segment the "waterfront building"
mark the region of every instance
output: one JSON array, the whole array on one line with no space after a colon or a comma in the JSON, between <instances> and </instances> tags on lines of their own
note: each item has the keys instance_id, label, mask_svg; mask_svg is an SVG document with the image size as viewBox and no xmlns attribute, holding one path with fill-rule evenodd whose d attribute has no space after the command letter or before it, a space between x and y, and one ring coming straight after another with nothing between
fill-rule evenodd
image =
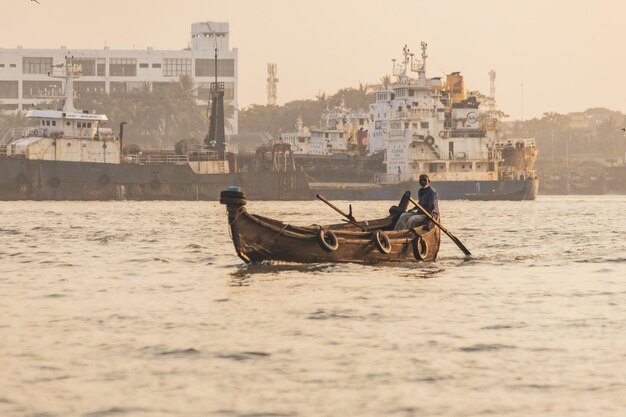
<instances>
[{"instance_id":1,"label":"waterfront building","mask_svg":"<svg viewBox=\"0 0 626 417\"><path fill-rule=\"evenodd\" d=\"M226 108L232 108L232 114L225 115L230 118L231 134L237 134L238 50L229 46L229 24L224 22L203 22L191 24L191 40L186 48L179 50L158 50L151 47L141 50L116 50L106 46L102 49L77 49L64 46L58 49L26 49L20 46L14 49L0 48L0 111L7 112L28 110L63 94L65 80L48 77L54 66L65 64L68 57L73 57L75 63L81 65L82 71L81 77L73 83L76 94L117 94L141 88L147 83L154 90L185 75L191 76L195 83L198 105L206 106L209 99L210 84L215 81L215 49L218 49L217 70L217 80L224 83L225 92L224 97Z\"/></svg>"}]
</instances>

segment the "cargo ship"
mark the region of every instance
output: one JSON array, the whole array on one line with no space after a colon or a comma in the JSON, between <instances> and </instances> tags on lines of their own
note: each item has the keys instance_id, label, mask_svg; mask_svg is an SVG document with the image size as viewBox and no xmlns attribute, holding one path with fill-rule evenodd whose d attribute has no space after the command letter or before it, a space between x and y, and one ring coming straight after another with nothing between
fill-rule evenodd
<instances>
[{"instance_id":1,"label":"cargo ship","mask_svg":"<svg viewBox=\"0 0 626 417\"><path fill-rule=\"evenodd\" d=\"M421 61L417 60L405 45L401 62L393 64L393 73L397 80L389 85L384 85L375 93L376 101L370 105L371 122L367 131L367 155L384 155L383 163L386 169L382 172L371 172L371 181L354 181L350 175L337 176L332 180L317 181L310 178L310 188L331 198L374 200L396 198L405 191L419 189L418 178L421 173L428 173L440 199L467 199L470 193L478 199L502 199L535 200L539 187L539 179L533 168L538 152L534 138L498 139L493 82L496 76L492 71L492 89L488 109L484 112L477 97L467 93L462 75L458 72L447 75L445 80L426 77L427 44L421 43ZM410 72L417 72L417 78L410 76Z\"/></svg>"},{"instance_id":2,"label":"cargo ship","mask_svg":"<svg viewBox=\"0 0 626 417\"><path fill-rule=\"evenodd\" d=\"M224 127L224 85L216 80L211 85L211 111L209 132L201 149L183 153L173 151L146 151L132 155L123 154L123 122L117 134L107 125L107 115L76 110L73 103L73 81L80 76L81 67L68 58L67 63L55 68L62 73L49 76L65 79L65 87L61 110L34 109L27 112L25 117L33 122L33 127L11 129L6 135L4 145L0 142L0 200L219 200L219 191L229 186L238 186L251 198L262 200L278 200L309 199L311 195L305 173L297 169L290 148L277 145L268 152L257 152L257 159L246 165L245 173L238 169L237 155L227 152Z\"/></svg>"}]
</instances>

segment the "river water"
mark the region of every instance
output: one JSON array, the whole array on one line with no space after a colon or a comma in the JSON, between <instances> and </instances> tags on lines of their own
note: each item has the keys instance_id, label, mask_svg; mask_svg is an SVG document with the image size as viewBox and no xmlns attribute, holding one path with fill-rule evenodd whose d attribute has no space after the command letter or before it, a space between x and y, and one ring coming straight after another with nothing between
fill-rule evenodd
<instances>
[{"instance_id":1,"label":"river water","mask_svg":"<svg viewBox=\"0 0 626 417\"><path fill-rule=\"evenodd\" d=\"M475 255L469 260L443 235L439 260L430 264L391 266L330 265L244 265L236 256L228 233L225 208L214 202L0 202L0 416L15 416L218 416L222 417L323 416L623 416L626 411L626 196L541 196L534 202L489 202L441 201L442 221ZM321 202L251 202L249 211L299 224L338 222L338 216ZM354 202L356 218L383 216L392 202ZM347 202L335 202L339 207L347 209Z\"/></svg>"}]
</instances>

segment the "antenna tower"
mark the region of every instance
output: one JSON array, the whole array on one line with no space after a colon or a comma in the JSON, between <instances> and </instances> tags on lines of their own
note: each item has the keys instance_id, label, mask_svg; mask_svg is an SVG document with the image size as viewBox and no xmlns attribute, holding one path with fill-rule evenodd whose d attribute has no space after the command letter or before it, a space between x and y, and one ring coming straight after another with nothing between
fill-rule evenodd
<instances>
[{"instance_id":1,"label":"antenna tower","mask_svg":"<svg viewBox=\"0 0 626 417\"><path fill-rule=\"evenodd\" d=\"M272 63L268 63L267 66L268 77L267 80L267 105L276 105L277 99L277 90L276 85L279 81L276 76L277 72L277 64Z\"/></svg>"}]
</instances>

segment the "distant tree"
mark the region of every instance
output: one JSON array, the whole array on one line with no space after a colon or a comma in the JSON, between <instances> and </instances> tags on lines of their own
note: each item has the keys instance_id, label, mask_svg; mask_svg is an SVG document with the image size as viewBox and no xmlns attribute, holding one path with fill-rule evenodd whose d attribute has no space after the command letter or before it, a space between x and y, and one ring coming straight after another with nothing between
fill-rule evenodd
<instances>
[{"instance_id":1,"label":"distant tree","mask_svg":"<svg viewBox=\"0 0 626 417\"><path fill-rule=\"evenodd\" d=\"M392 81L392 76L390 75L385 75L380 78L380 80L381 86L386 87L391 85Z\"/></svg>"}]
</instances>

